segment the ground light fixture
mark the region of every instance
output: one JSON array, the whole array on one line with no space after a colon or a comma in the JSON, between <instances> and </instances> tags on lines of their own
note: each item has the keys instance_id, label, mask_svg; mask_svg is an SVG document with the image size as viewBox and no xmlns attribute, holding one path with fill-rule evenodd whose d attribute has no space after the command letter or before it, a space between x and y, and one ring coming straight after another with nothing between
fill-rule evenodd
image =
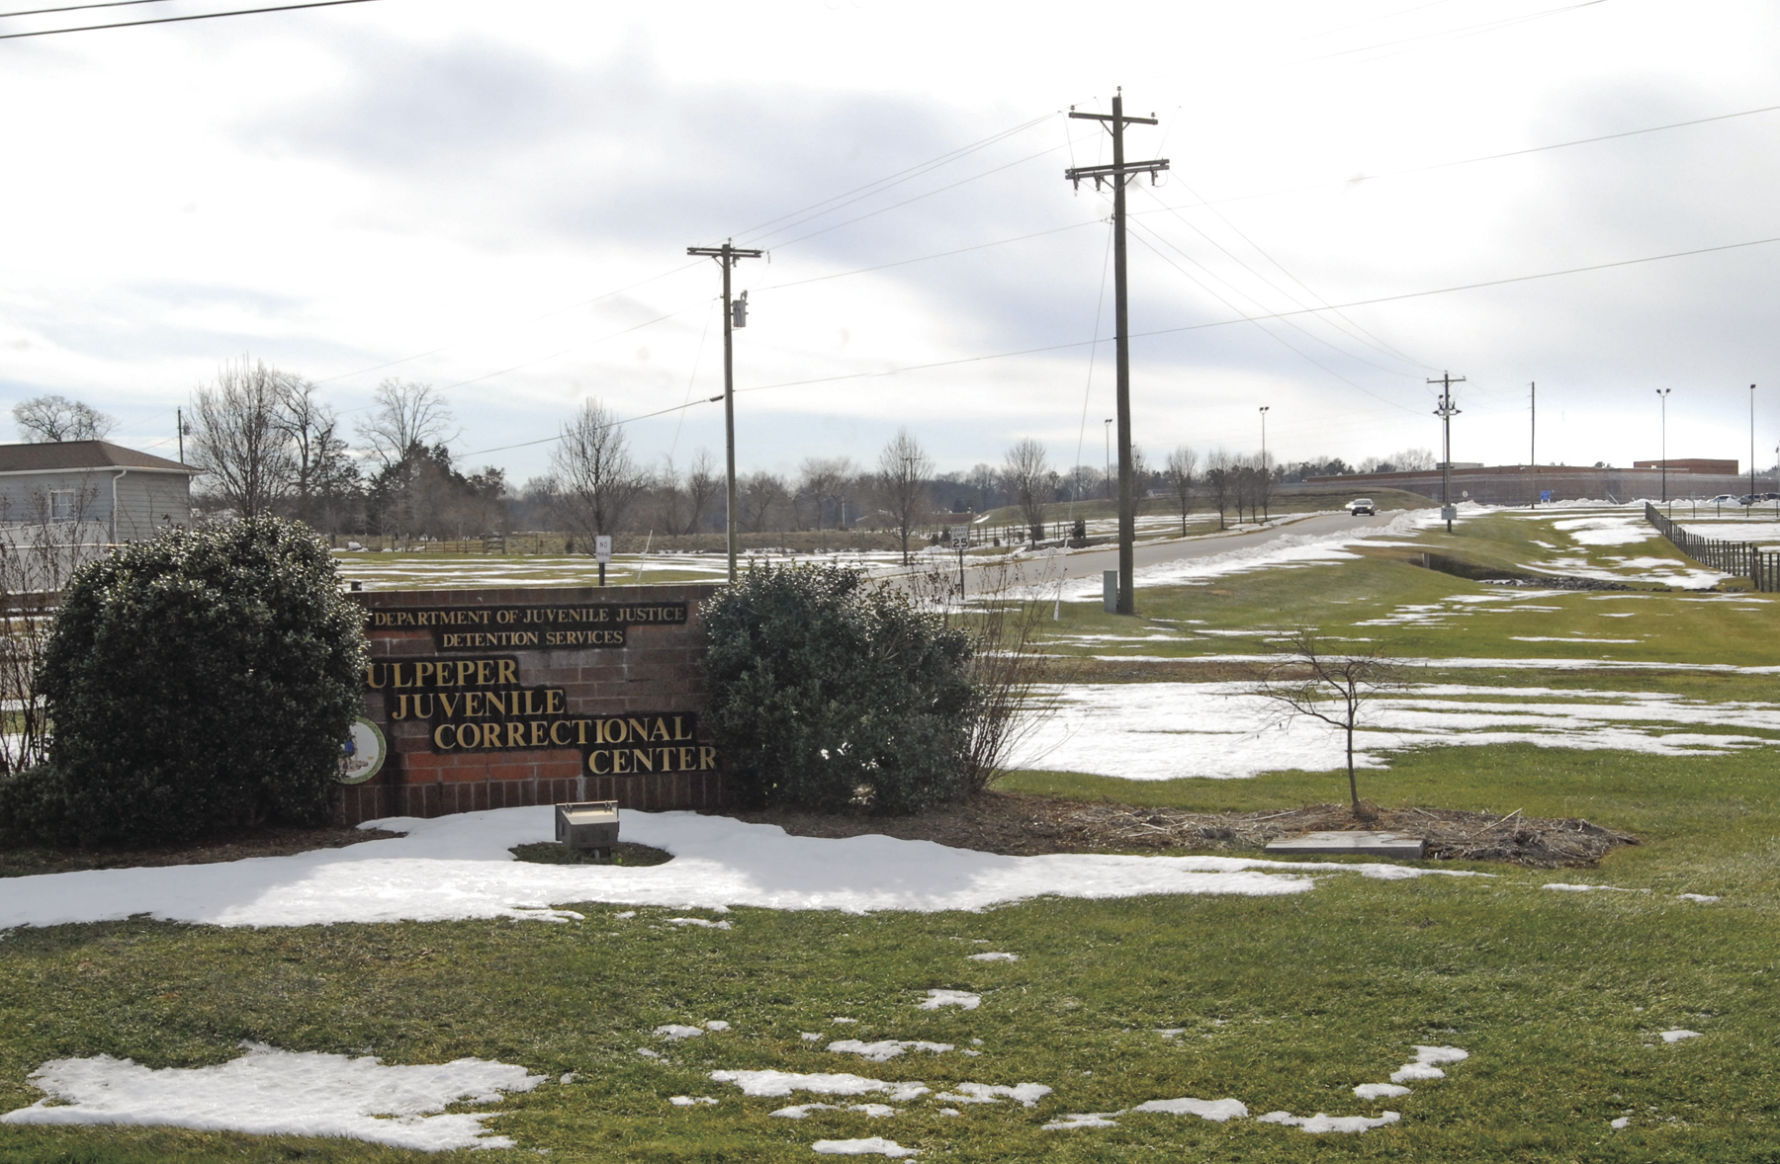
<instances>
[{"instance_id":1,"label":"ground light fixture","mask_svg":"<svg viewBox=\"0 0 1780 1164\"><path fill-rule=\"evenodd\" d=\"M589 852L603 859L609 859L619 833L619 806L616 800L560 803L555 806L555 841L578 851Z\"/></svg>"}]
</instances>

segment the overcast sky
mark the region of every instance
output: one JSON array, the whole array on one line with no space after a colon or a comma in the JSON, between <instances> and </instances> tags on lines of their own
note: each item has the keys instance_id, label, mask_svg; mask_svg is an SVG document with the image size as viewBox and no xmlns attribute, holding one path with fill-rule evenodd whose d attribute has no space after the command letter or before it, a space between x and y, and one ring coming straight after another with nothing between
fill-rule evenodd
<instances>
[{"instance_id":1,"label":"overcast sky","mask_svg":"<svg viewBox=\"0 0 1780 1164\"><path fill-rule=\"evenodd\" d=\"M863 466L905 425L945 469L995 462L1022 436L1044 441L1054 466L1103 463L1114 385L1110 195L1066 182L1065 168L1111 161L1107 130L1066 111L1106 112L1119 85L1129 113L1159 120L1127 130L1127 159L1168 158L1168 173L1130 187L1132 391L1136 438L1155 462L1177 445L1253 454L1265 434L1270 459L1363 458L1441 445L1431 376L1455 375L1454 460L1520 464L1535 436L1539 462L1622 464L1659 455L1664 386L1669 456L1750 459L1770 466L1779 443L1780 7L1755 0L1258 0L1109 5L878 2L596 4L582 0L377 0L298 11L0 41L0 405L58 392L113 414L116 442L175 456L175 412L225 361L247 355L314 380L351 429L384 377L435 384L453 407L459 464L503 466L514 485L544 471L558 426L590 395L626 417L692 406L628 426L634 451L650 461L723 451L719 265L685 250L733 241L771 253L734 271L752 312L735 345L740 468L793 472L804 457L846 455ZM176 0L0 21L0 33L249 7L220 0Z\"/></svg>"}]
</instances>

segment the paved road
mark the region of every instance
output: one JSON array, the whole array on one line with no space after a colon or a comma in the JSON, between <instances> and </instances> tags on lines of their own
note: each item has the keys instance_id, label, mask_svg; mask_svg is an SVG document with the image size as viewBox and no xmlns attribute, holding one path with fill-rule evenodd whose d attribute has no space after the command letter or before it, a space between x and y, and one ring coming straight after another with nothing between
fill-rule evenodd
<instances>
[{"instance_id":1,"label":"paved road","mask_svg":"<svg viewBox=\"0 0 1780 1164\"><path fill-rule=\"evenodd\" d=\"M1291 519L1261 529L1137 543L1134 547L1134 563L1139 572L1138 587L1142 586L1141 570L1146 566L1205 557L1262 546L1286 536L1308 536L1337 533L1386 524L1400 511L1388 511L1375 516L1356 517L1345 513L1316 515ZM1118 569L1118 550L1116 544L1056 555L1054 561L1061 565L1068 580L1099 579L1104 571ZM1023 558L1025 580L1030 583L1051 574L1052 564L1043 556ZM968 572L967 587L975 594L983 583L978 579L983 570L996 568L995 562L974 562L968 555L964 561ZM954 566L957 558L947 555Z\"/></svg>"},{"instance_id":2,"label":"paved road","mask_svg":"<svg viewBox=\"0 0 1780 1164\"><path fill-rule=\"evenodd\" d=\"M1365 517L1356 517L1343 513L1311 516L1252 531L1201 536L1150 543L1140 542L1134 546L1134 563L1138 569L1159 563L1200 558L1263 545L1287 535L1300 536L1337 533L1389 522L1394 513ZM1068 554L1066 558L1068 577L1097 576L1103 571L1118 569L1118 553L1116 545Z\"/></svg>"}]
</instances>

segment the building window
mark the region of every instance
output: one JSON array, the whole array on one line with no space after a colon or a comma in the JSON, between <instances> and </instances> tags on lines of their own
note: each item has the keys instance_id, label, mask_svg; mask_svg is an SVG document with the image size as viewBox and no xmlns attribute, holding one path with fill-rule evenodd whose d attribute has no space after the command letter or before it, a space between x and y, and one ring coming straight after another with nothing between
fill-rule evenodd
<instances>
[{"instance_id":1,"label":"building window","mask_svg":"<svg viewBox=\"0 0 1780 1164\"><path fill-rule=\"evenodd\" d=\"M76 519L76 490L53 490L49 492L50 512L50 520L54 523L71 522Z\"/></svg>"}]
</instances>

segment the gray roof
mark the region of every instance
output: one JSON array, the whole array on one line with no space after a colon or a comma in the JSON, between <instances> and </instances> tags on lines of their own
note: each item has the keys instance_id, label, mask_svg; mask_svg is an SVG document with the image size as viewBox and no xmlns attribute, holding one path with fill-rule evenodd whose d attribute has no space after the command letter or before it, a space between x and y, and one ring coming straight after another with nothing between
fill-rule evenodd
<instances>
[{"instance_id":1,"label":"gray roof","mask_svg":"<svg viewBox=\"0 0 1780 1164\"><path fill-rule=\"evenodd\" d=\"M203 470L179 462L130 449L101 440L84 440L0 445L0 473L55 472L90 470L131 469L198 474Z\"/></svg>"}]
</instances>

